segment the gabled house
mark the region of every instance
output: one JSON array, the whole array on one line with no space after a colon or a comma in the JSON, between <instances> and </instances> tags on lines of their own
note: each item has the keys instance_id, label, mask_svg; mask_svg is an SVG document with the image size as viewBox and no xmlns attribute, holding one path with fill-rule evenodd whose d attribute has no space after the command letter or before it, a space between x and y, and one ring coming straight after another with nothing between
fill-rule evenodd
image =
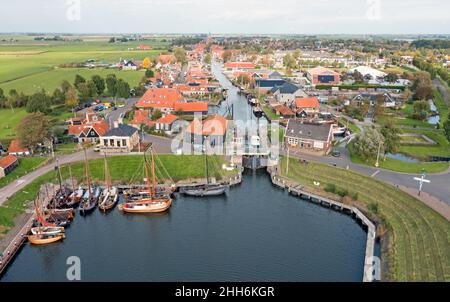
<instances>
[{"instance_id":1,"label":"gabled house","mask_svg":"<svg viewBox=\"0 0 450 302\"><path fill-rule=\"evenodd\" d=\"M73 137L79 143L98 143L101 136L105 134L108 130L109 126L107 122L94 113L89 110L86 114L85 119L81 121L81 125L78 120L71 120L72 124L69 125L68 130L68 135Z\"/></svg>"},{"instance_id":2,"label":"gabled house","mask_svg":"<svg viewBox=\"0 0 450 302\"><path fill-rule=\"evenodd\" d=\"M13 155L8 155L0 159L0 178L4 177L10 173L19 165L19 161L17 157Z\"/></svg>"},{"instance_id":3,"label":"gabled house","mask_svg":"<svg viewBox=\"0 0 450 302\"><path fill-rule=\"evenodd\" d=\"M355 95L351 101L351 102L359 106L366 102L369 102L371 106L373 106L378 102L382 102L381 106L385 108L391 108L396 107L397 103L394 97L387 92L383 92L385 93L362 93Z\"/></svg>"},{"instance_id":4,"label":"gabled house","mask_svg":"<svg viewBox=\"0 0 450 302\"><path fill-rule=\"evenodd\" d=\"M13 139L15 140L12 140L8 148L8 153L9 155L18 156L28 156L32 154L31 150L27 149L29 148L24 148L20 146L20 143L18 139Z\"/></svg>"},{"instance_id":5,"label":"gabled house","mask_svg":"<svg viewBox=\"0 0 450 302\"><path fill-rule=\"evenodd\" d=\"M255 86L261 93L265 93L273 89L273 88L281 86L285 84L286 82L285 80L281 79L256 79L255 82Z\"/></svg>"},{"instance_id":6,"label":"gabled house","mask_svg":"<svg viewBox=\"0 0 450 302\"><path fill-rule=\"evenodd\" d=\"M290 119L286 128L284 138L286 143L289 147L308 152L313 152L322 154L326 154L332 149L333 131L333 124L308 124L296 119Z\"/></svg>"},{"instance_id":7,"label":"gabled house","mask_svg":"<svg viewBox=\"0 0 450 302\"><path fill-rule=\"evenodd\" d=\"M304 116L304 115L312 117L316 117L319 113L319 101L317 97L307 97L305 98L301 97L303 98L296 98L295 103L295 109L298 115Z\"/></svg>"},{"instance_id":8,"label":"gabled house","mask_svg":"<svg viewBox=\"0 0 450 302\"><path fill-rule=\"evenodd\" d=\"M121 67L122 65L122 70L137 70L138 68L138 64L132 60L126 60L122 63Z\"/></svg>"},{"instance_id":9,"label":"gabled house","mask_svg":"<svg viewBox=\"0 0 450 302\"><path fill-rule=\"evenodd\" d=\"M155 129L161 131L163 131L169 134L172 132L172 128L174 123L178 118L178 117L172 114L168 114L164 116L155 121Z\"/></svg>"},{"instance_id":10,"label":"gabled house","mask_svg":"<svg viewBox=\"0 0 450 302\"><path fill-rule=\"evenodd\" d=\"M278 115L280 115L284 118L288 118L287 119L296 117L295 116L295 113L288 107L286 105L280 104L276 104L272 106L272 110Z\"/></svg>"},{"instance_id":11,"label":"gabled house","mask_svg":"<svg viewBox=\"0 0 450 302\"><path fill-rule=\"evenodd\" d=\"M220 115L215 114L207 118L201 122L196 118L192 121L186 129L184 134L184 138L185 142L195 145L202 145L207 139L211 146L223 146L225 142L226 136L230 125L227 119Z\"/></svg>"},{"instance_id":12,"label":"gabled house","mask_svg":"<svg viewBox=\"0 0 450 302\"><path fill-rule=\"evenodd\" d=\"M184 102L184 98L180 92L176 89L172 88L149 88L136 104L137 109L158 109L165 113L171 113L174 109L175 103L180 102Z\"/></svg>"},{"instance_id":13,"label":"gabled house","mask_svg":"<svg viewBox=\"0 0 450 302\"><path fill-rule=\"evenodd\" d=\"M130 122L129 124L134 127L138 129L143 125L149 127L155 126L155 122L151 120L151 111L149 110L135 110L134 113L133 118Z\"/></svg>"},{"instance_id":14,"label":"gabled house","mask_svg":"<svg viewBox=\"0 0 450 302\"><path fill-rule=\"evenodd\" d=\"M114 128L110 129L100 137L101 150L106 153L127 153L132 151L134 147L139 144L139 135L138 130L134 127L128 125L116 123Z\"/></svg>"},{"instance_id":15,"label":"gabled house","mask_svg":"<svg viewBox=\"0 0 450 302\"><path fill-rule=\"evenodd\" d=\"M336 72L333 70L319 66L318 67L307 70L307 77L313 85L327 84L330 85L336 85L340 84L340 74Z\"/></svg>"},{"instance_id":16,"label":"gabled house","mask_svg":"<svg viewBox=\"0 0 450 302\"><path fill-rule=\"evenodd\" d=\"M271 91L271 92L279 103L290 105L294 102L296 98L301 97L307 97L306 93L302 90L296 85L288 82L287 82L283 84L284 85L274 87Z\"/></svg>"}]
</instances>

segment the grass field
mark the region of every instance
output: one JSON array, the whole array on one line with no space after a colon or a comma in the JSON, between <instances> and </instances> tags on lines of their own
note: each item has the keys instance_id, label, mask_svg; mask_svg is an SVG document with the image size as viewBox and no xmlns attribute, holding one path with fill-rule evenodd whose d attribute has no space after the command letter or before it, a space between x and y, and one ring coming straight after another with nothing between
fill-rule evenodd
<instances>
[{"instance_id":1,"label":"grass field","mask_svg":"<svg viewBox=\"0 0 450 302\"><path fill-rule=\"evenodd\" d=\"M160 181L166 176L161 167L161 162L174 181L191 178L205 178L205 161L203 155L175 156L177 155L159 155L156 161L156 173ZM41 185L48 182L57 183L57 177L56 173L52 171L41 176L37 179L26 186L20 191L13 195L0 209L0 226L11 227L14 225L14 220L17 215L23 213L25 205L29 204L35 197ZM111 180L122 184L139 183L143 183L144 171L142 164L144 159L140 156L118 156L108 158ZM230 175L234 173L222 169L222 164L227 163L221 156L212 156L208 159L210 176L215 177L219 180L221 177ZM104 183L104 170L103 159L96 159L89 162L92 181L96 183ZM74 163L71 167L73 177L81 182L86 181L84 175L84 167L83 163ZM69 170L67 166L62 166L61 171L64 179L69 179Z\"/></svg>"},{"instance_id":2,"label":"grass field","mask_svg":"<svg viewBox=\"0 0 450 302\"><path fill-rule=\"evenodd\" d=\"M42 164L48 159L44 157L27 157L25 158L20 158L19 161L19 166L12 171L11 173L6 176L2 178L0 178L0 188L5 186L10 183L35 169Z\"/></svg>"},{"instance_id":3,"label":"grass field","mask_svg":"<svg viewBox=\"0 0 450 302\"><path fill-rule=\"evenodd\" d=\"M69 68L56 68L61 64L65 63L82 62L91 59L113 63L117 62L121 59L137 59L141 60L146 57L154 58L160 54L167 51L168 43L155 39L154 41L122 43L118 44L101 41L102 42L43 42L39 44L35 42L27 40L20 45L10 45L0 44L0 86L6 93L11 89L16 89L25 93L31 93L39 89L43 88L51 92L64 78L71 82L77 72L86 77L96 74L104 76L110 73L115 73L119 77L130 82L134 86L142 76L144 72L123 72L118 70L96 69L84 69L80 70ZM153 50L144 51L128 50L142 43L153 46Z\"/></svg>"},{"instance_id":4,"label":"grass field","mask_svg":"<svg viewBox=\"0 0 450 302\"><path fill-rule=\"evenodd\" d=\"M437 145L427 146L422 146L404 145L400 146L399 152L418 158L426 158L430 156L444 156L442 157L450 156L450 143L446 138L443 132L439 131L416 130L414 133L419 134L423 134L427 136L431 139L438 143Z\"/></svg>"},{"instance_id":5,"label":"grass field","mask_svg":"<svg viewBox=\"0 0 450 302\"><path fill-rule=\"evenodd\" d=\"M382 219L384 226L388 231L388 240L387 247L382 252L383 259L387 261L388 266L383 272L383 279L394 281L450 281L450 222L433 210L418 200L392 186L354 172L317 163L309 163L305 165L291 160L288 177L314 189L313 181L319 181L322 191L328 185L333 185L357 194L357 200L365 206L372 204L378 204L378 211L376 215ZM283 158L281 171L285 171L286 160Z\"/></svg>"},{"instance_id":6,"label":"grass field","mask_svg":"<svg viewBox=\"0 0 450 302\"><path fill-rule=\"evenodd\" d=\"M14 108L14 111L10 109L0 109L0 142L4 142L5 144L15 138L15 130L20 121L28 114L24 108Z\"/></svg>"}]
</instances>

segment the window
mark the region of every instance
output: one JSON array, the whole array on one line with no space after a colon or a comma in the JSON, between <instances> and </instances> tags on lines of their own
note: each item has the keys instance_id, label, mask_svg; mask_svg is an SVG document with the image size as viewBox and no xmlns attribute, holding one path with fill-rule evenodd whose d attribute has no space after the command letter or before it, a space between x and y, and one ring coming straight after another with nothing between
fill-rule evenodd
<instances>
[{"instance_id":1,"label":"window","mask_svg":"<svg viewBox=\"0 0 450 302\"><path fill-rule=\"evenodd\" d=\"M104 139L104 146L108 146L108 140L106 139Z\"/></svg>"},{"instance_id":2,"label":"window","mask_svg":"<svg viewBox=\"0 0 450 302\"><path fill-rule=\"evenodd\" d=\"M110 141L110 146L114 147L115 143L114 145L114 140L112 139L108 140Z\"/></svg>"},{"instance_id":3,"label":"window","mask_svg":"<svg viewBox=\"0 0 450 302\"><path fill-rule=\"evenodd\" d=\"M127 146L127 144L126 139L123 139L122 142L122 146L125 146L123 147Z\"/></svg>"}]
</instances>

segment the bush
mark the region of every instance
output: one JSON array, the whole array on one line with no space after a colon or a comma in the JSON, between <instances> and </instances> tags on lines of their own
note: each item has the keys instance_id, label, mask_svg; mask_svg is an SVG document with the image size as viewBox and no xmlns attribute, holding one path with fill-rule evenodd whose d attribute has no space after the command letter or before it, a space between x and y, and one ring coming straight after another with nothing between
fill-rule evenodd
<instances>
[{"instance_id":1,"label":"bush","mask_svg":"<svg viewBox=\"0 0 450 302\"><path fill-rule=\"evenodd\" d=\"M336 193L336 186L333 184L327 184L324 190L327 192L334 193Z\"/></svg>"},{"instance_id":2,"label":"bush","mask_svg":"<svg viewBox=\"0 0 450 302\"><path fill-rule=\"evenodd\" d=\"M374 202L372 202L368 204L368 209L371 213L376 214L378 213L379 208L378 203Z\"/></svg>"}]
</instances>

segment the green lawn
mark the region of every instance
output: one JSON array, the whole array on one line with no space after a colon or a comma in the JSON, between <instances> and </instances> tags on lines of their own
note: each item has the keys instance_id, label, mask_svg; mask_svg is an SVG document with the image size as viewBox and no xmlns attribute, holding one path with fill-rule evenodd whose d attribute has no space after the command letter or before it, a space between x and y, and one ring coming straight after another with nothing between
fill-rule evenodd
<instances>
[{"instance_id":1,"label":"green lawn","mask_svg":"<svg viewBox=\"0 0 450 302\"><path fill-rule=\"evenodd\" d=\"M158 155L156 162L156 173L159 180L163 180L166 174L163 172L162 165L165 167L171 178L175 181L191 178L205 178L205 159L203 155L189 155L185 156L167 155ZM34 199L41 185L47 182L57 182L57 177L56 173L52 171L41 176L37 179L12 196L0 209L0 226L11 227L14 225L14 218L24 211L24 206ZM114 157L109 157L108 161L111 178L113 182L124 184L137 183L143 183L144 173L142 156L118 156ZM227 171L222 169L222 164L227 163L222 156L210 156L208 162L210 176L215 177L219 181L221 177L233 175L235 172ZM103 183L104 179L104 159L96 159L89 162L92 180L96 183ZM85 182L83 163L74 163L71 167L73 177L80 181ZM69 179L69 170L67 166L62 166L61 171L64 179Z\"/></svg>"},{"instance_id":2,"label":"green lawn","mask_svg":"<svg viewBox=\"0 0 450 302\"><path fill-rule=\"evenodd\" d=\"M388 242L386 248L382 250L382 258L387 261L387 268L383 270L383 279L393 281L450 281L450 222L420 201L392 186L355 172L317 163L300 164L296 161L290 161L289 173L288 177L303 184L308 187L324 190L328 185L333 185L352 194L363 206L378 204L378 212L376 216L382 219L384 228L388 231ZM281 171L285 172L286 160L282 159ZM319 189L313 185L314 180L321 183Z\"/></svg>"},{"instance_id":3,"label":"green lawn","mask_svg":"<svg viewBox=\"0 0 450 302\"><path fill-rule=\"evenodd\" d=\"M420 173L424 170L428 173L437 173L447 171L450 165L450 164L445 162L428 162L412 163L401 161L396 159L388 158L385 159L381 157L379 161L379 168L405 173ZM352 152L353 141L347 145L347 149L349 150L351 161L355 163L369 166L374 167L376 160L374 159L367 161L364 160L357 155ZM410 146L400 146L400 152L410 156L411 154L401 151L405 148ZM433 148L433 146L419 146L425 149L429 148Z\"/></svg>"},{"instance_id":4,"label":"green lawn","mask_svg":"<svg viewBox=\"0 0 450 302\"><path fill-rule=\"evenodd\" d=\"M400 146L399 152L408 155L418 158L422 158L424 159L430 156L450 156L450 143L446 138L443 132L438 131L415 130L414 133L419 134L423 134L427 136L431 139L438 143L437 145L427 146L422 146L404 145Z\"/></svg>"},{"instance_id":5,"label":"green lawn","mask_svg":"<svg viewBox=\"0 0 450 302\"><path fill-rule=\"evenodd\" d=\"M448 117L449 109L442 96L440 92L435 88L433 92L434 94L434 99L435 105L440 116L440 126L443 126Z\"/></svg>"},{"instance_id":6,"label":"green lawn","mask_svg":"<svg viewBox=\"0 0 450 302\"><path fill-rule=\"evenodd\" d=\"M24 108L14 108L14 110L8 109L0 109L0 142L5 142L5 144L15 138L16 135L15 130L20 121L28 114Z\"/></svg>"},{"instance_id":7,"label":"green lawn","mask_svg":"<svg viewBox=\"0 0 450 302\"><path fill-rule=\"evenodd\" d=\"M0 188L5 186L10 183L35 169L45 162L48 159L44 157L28 157L24 158L20 158L19 161L19 166L12 171L11 173L6 176L2 178L0 178Z\"/></svg>"},{"instance_id":8,"label":"green lawn","mask_svg":"<svg viewBox=\"0 0 450 302\"><path fill-rule=\"evenodd\" d=\"M267 117L271 120L279 120L280 118L280 116L275 113L272 109L273 108L267 107L269 106L266 106L262 107L262 108Z\"/></svg>"}]
</instances>

